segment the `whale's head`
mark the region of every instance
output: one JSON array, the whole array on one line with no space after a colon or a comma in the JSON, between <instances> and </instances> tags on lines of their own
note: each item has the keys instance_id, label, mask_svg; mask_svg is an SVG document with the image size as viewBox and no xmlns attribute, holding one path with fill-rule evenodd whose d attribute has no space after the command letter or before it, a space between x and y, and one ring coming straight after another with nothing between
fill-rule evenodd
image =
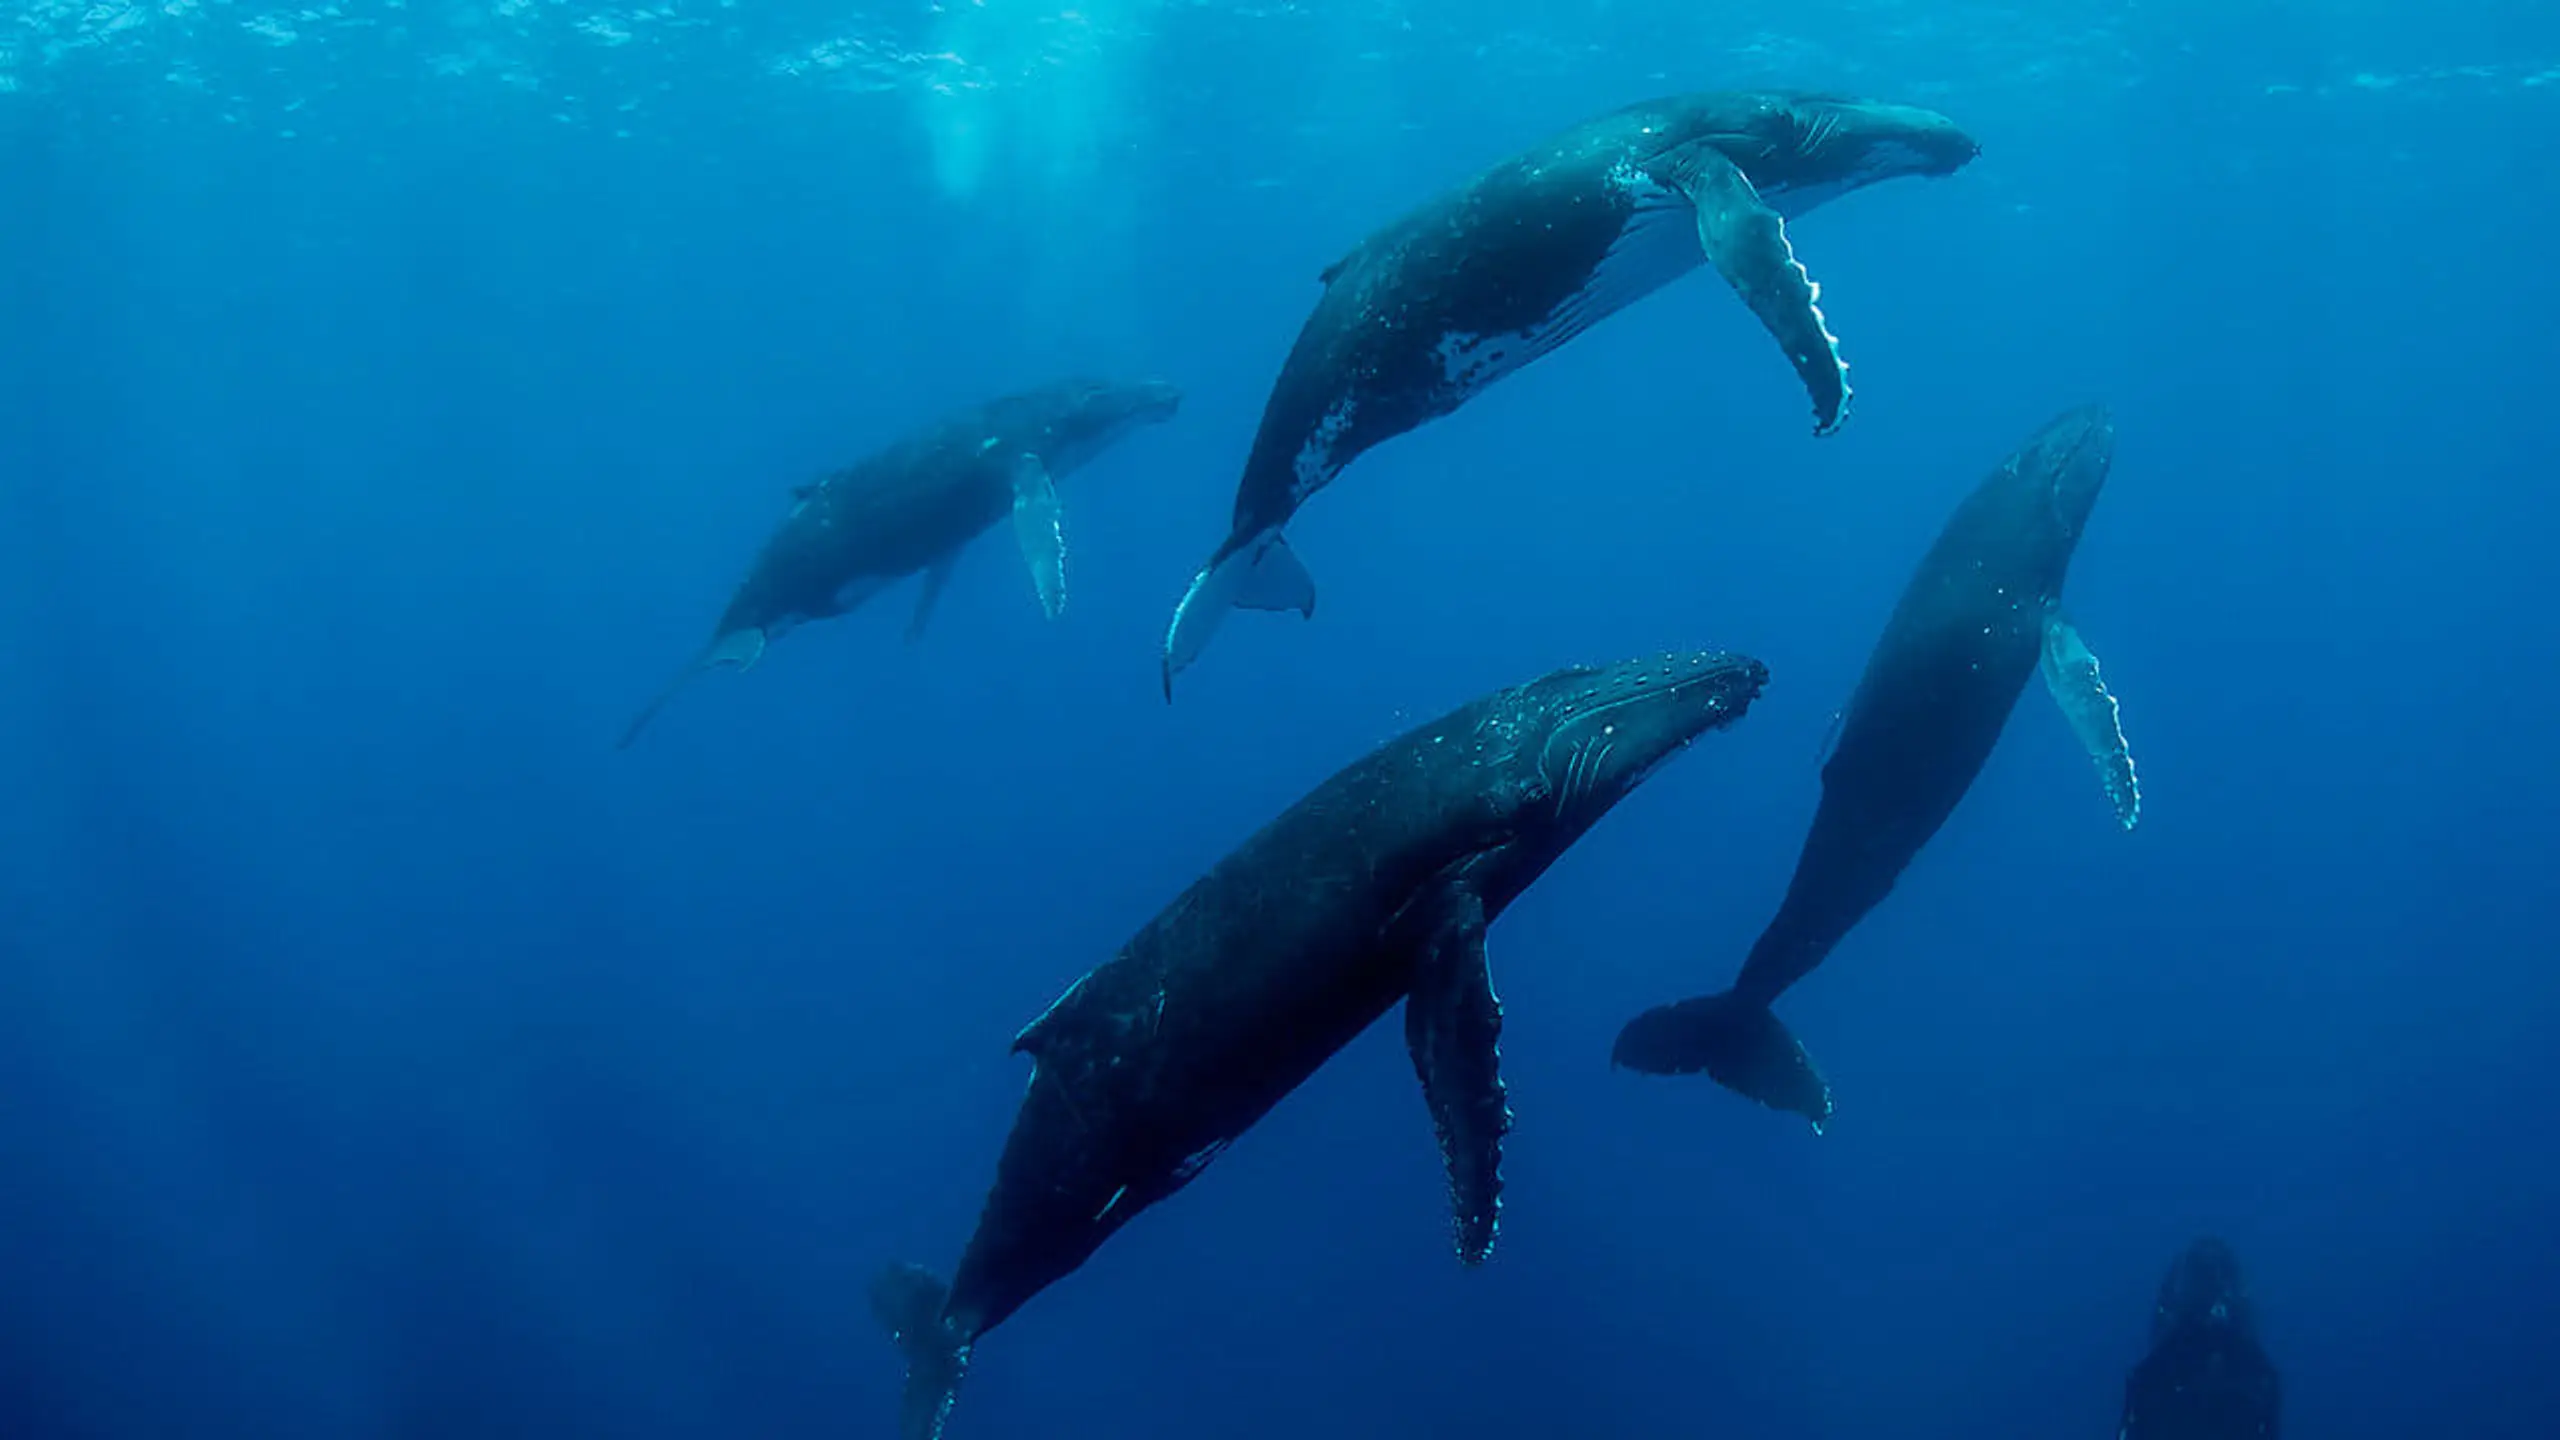
<instances>
[{"instance_id":1,"label":"whale's head","mask_svg":"<svg viewBox=\"0 0 2560 1440\"><path fill-rule=\"evenodd\" d=\"M1726 652L1674 652L1602 666L1562 669L1525 686L1521 706L1538 736L1522 753L1534 762L1531 791L1544 806L1562 844L1569 844L1694 740L1739 721L1768 680L1766 667L1756 659Z\"/></svg>"},{"instance_id":2,"label":"whale's head","mask_svg":"<svg viewBox=\"0 0 2560 1440\"><path fill-rule=\"evenodd\" d=\"M1979 144L1944 114L1917 107L1812 92L1769 92L1718 99L1705 125L1714 144L1733 160L1766 201L1787 215L1797 215L1839 195L1885 180L1910 176L1943 177L1956 173L1980 154Z\"/></svg>"},{"instance_id":3,"label":"whale's head","mask_svg":"<svg viewBox=\"0 0 2560 1440\"><path fill-rule=\"evenodd\" d=\"M1120 381L1079 377L1059 383L1042 397L1052 412L1046 423L1049 439L1044 455L1053 474L1076 468L1138 430L1170 420L1178 413L1184 396L1177 386L1161 380Z\"/></svg>"},{"instance_id":4,"label":"whale's head","mask_svg":"<svg viewBox=\"0 0 2560 1440\"><path fill-rule=\"evenodd\" d=\"M2012 462L2017 474L2044 490L2053 522L2067 540L2075 542L2084 531L2110 473L2115 449L2115 431L2110 410L2100 403L2073 408L2049 422L2022 446Z\"/></svg>"},{"instance_id":5,"label":"whale's head","mask_svg":"<svg viewBox=\"0 0 2560 1440\"><path fill-rule=\"evenodd\" d=\"M2254 1332L2254 1314L2235 1251L2224 1241L2207 1235L2192 1242L2173 1262L2161 1286L2152 1326L2154 1343L2172 1334L2219 1331L2247 1334Z\"/></svg>"}]
</instances>

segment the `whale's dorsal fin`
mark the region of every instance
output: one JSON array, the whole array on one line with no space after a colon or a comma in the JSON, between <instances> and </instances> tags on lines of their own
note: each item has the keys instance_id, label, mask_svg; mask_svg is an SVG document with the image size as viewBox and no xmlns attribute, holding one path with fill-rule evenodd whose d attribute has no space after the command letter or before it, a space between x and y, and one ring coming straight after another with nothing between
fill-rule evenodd
<instances>
[{"instance_id":1,"label":"whale's dorsal fin","mask_svg":"<svg viewBox=\"0 0 2560 1440\"><path fill-rule=\"evenodd\" d=\"M1015 457L1010 474L1016 539L1030 571L1045 614L1054 620L1061 612L1065 601L1065 548L1061 508L1051 476L1038 456L1026 452Z\"/></svg>"},{"instance_id":2,"label":"whale's dorsal fin","mask_svg":"<svg viewBox=\"0 0 2560 1440\"><path fill-rule=\"evenodd\" d=\"M2141 791L2121 726L2118 702L2103 682L2099 661L2066 616L2058 610L2049 611L2044 624L2041 669L2046 685L2096 767L2121 827L2129 831L2139 823Z\"/></svg>"},{"instance_id":3,"label":"whale's dorsal fin","mask_svg":"<svg viewBox=\"0 0 2560 1440\"><path fill-rule=\"evenodd\" d=\"M1036 1059L1042 1058L1064 1015L1069 1012L1091 976L1089 972L1075 981L1046 1009L1017 1033L1009 1048L1011 1053L1028 1053Z\"/></svg>"},{"instance_id":4,"label":"whale's dorsal fin","mask_svg":"<svg viewBox=\"0 0 2560 1440\"><path fill-rule=\"evenodd\" d=\"M1501 1009L1490 980L1484 945L1487 919L1481 898L1461 881L1450 879L1417 900L1401 923L1416 938L1414 977L1406 1008L1407 1042L1442 1148L1449 1184L1455 1246L1462 1262L1472 1267L1490 1256L1498 1226L1501 1146L1511 1118L1497 1064Z\"/></svg>"},{"instance_id":5,"label":"whale's dorsal fin","mask_svg":"<svg viewBox=\"0 0 2560 1440\"><path fill-rule=\"evenodd\" d=\"M1844 364L1818 305L1819 288L1794 256L1781 216L1765 203L1734 162L1711 143L1701 140L1673 149L1651 163L1655 178L1686 196L1695 209L1698 234L1704 254L1772 335L1801 379L1814 405L1816 435L1832 433L1844 421L1851 394Z\"/></svg>"}]
</instances>

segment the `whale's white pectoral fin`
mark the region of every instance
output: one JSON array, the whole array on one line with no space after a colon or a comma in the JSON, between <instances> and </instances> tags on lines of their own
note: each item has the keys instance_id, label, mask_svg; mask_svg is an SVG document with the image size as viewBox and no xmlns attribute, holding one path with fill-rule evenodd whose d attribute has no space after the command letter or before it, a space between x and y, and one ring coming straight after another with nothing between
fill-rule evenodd
<instances>
[{"instance_id":1,"label":"whale's white pectoral fin","mask_svg":"<svg viewBox=\"0 0 2560 1440\"><path fill-rule=\"evenodd\" d=\"M1062 611L1065 603L1065 547L1061 506L1049 473L1037 456L1026 453L1017 457L1012 466L1013 516L1016 538L1035 585L1045 614L1054 620Z\"/></svg>"},{"instance_id":2,"label":"whale's white pectoral fin","mask_svg":"<svg viewBox=\"0 0 2560 1440\"><path fill-rule=\"evenodd\" d=\"M1410 927L1416 941L1414 977L1406 1008L1407 1042L1442 1149L1448 1177L1455 1247L1463 1264L1476 1265L1489 1257L1498 1227L1501 1147L1512 1121L1497 1063L1501 1010L1491 982L1484 948L1486 917L1481 898L1461 884L1450 883L1438 893L1419 897L1400 925Z\"/></svg>"},{"instance_id":3,"label":"whale's white pectoral fin","mask_svg":"<svg viewBox=\"0 0 2560 1440\"><path fill-rule=\"evenodd\" d=\"M1712 144L1701 141L1673 150L1653 163L1657 179L1683 193L1695 208L1698 234L1706 259L1718 270L1779 344L1807 390L1815 410L1816 434L1829 434L1845 420L1851 393L1836 337L1829 332L1818 303L1819 289L1795 258L1781 216L1766 203L1734 163Z\"/></svg>"},{"instance_id":4,"label":"whale's white pectoral fin","mask_svg":"<svg viewBox=\"0 0 2560 1440\"><path fill-rule=\"evenodd\" d=\"M1166 638L1162 660L1164 691L1169 702L1174 677L1196 660L1230 610L1294 611L1311 620L1315 606L1314 581L1282 537L1274 532L1262 540L1236 548L1198 573L1178 607Z\"/></svg>"},{"instance_id":5,"label":"whale's white pectoral fin","mask_svg":"<svg viewBox=\"0 0 2560 1440\"><path fill-rule=\"evenodd\" d=\"M954 552L933 563L925 572L905 638L911 642L920 639L926 630L939 600L957 565L958 553Z\"/></svg>"},{"instance_id":6,"label":"whale's white pectoral fin","mask_svg":"<svg viewBox=\"0 0 2560 1440\"><path fill-rule=\"evenodd\" d=\"M2066 617L2055 611L2047 616L2044 628L2041 670L2048 687L2073 730L2097 768L2120 825L2129 831L2137 825L2140 813L2140 791L2129 749L2121 728L2118 702L2104 684L2098 660Z\"/></svg>"}]
</instances>

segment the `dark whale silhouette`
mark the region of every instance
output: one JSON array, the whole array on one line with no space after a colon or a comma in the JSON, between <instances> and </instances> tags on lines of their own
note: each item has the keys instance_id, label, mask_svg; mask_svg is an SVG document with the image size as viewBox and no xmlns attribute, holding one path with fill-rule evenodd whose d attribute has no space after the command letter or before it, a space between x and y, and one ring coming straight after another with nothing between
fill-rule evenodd
<instances>
[{"instance_id":1,"label":"dark whale silhouette","mask_svg":"<svg viewBox=\"0 0 2560 1440\"><path fill-rule=\"evenodd\" d=\"M1498 1212L1500 1146L1510 1119L1496 1062L1500 1012L1484 953L1487 926L1617 802L1700 735L1734 724L1758 696L1767 672L1748 657L1702 652L1562 671L1475 700L1384 745L1336 774L1256 833L1170 903L1112 959L1079 979L1012 1043L1035 1067L982 1213L949 1287L919 1267L894 1267L875 1283L872 1303L908 1360L901 1434L911 1440L938 1436L976 1341L1044 1289L1076 1270L1123 1224L1180 1189L1335 1053L1402 999L1407 1042L1444 1152L1458 1255L1472 1265L1490 1254Z\"/></svg>"},{"instance_id":2,"label":"dark whale silhouette","mask_svg":"<svg viewBox=\"0 0 2560 1440\"><path fill-rule=\"evenodd\" d=\"M1129 384L1074 377L989 402L947 417L832 475L793 491L794 505L739 585L704 649L632 719L617 744L627 748L679 689L705 670L752 667L772 641L800 624L847 614L905 575L924 574L908 636L920 636L963 548L1009 513L1044 610L1054 618L1064 605L1065 540L1055 482L1139 428L1169 419L1180 409L1181 391L1159 380Z\"/></svg>"},{"instance_id":3,"label":"dark whale silhouette","mask_svg":"<svg viewBox=\"0 0 2560 1440\"><path fill-rule=\"evenodd\" d=\"M2221 1240L2209 1236L2196 1240L2174 1260L2159 1290L2147 1353L2128 1375L2118 1440L2278 1440L2282 1385L2258 1335L2255 1312L2234 1251Z\"/></svg>"},{"instance_id":4,"label":"dark whale silhouette","mask_svg":"<svg viewBox=\"0 0 2560 1440\"><path fill-rule=\"evenodd\" d=\"M1439 417L1603 319L1704 264L1713 264L1777 342L1812 397L1817 434L1844 420L1851 393L1814 284L1795 257L1784 223L1843 193L1901 175L1950 175L1978 155L1978 145L1944 116L1925 110L1824 94L1693 93L1644 101L1591 119L1491 167L1386 226L1322 273L1324 290L1276 378L1237 491L1229 534L1194 578L1170 625L1161 662L1166 695L1233 607L1313 613L1315 588L1280 533L1296 511L1366 450Z\"/></svg>"},{"instance_id":5,"label":"dark whale silhouette","mask_svg":"<svg viewBox=\"0 0 2560 1440\"><path fill-rule=\"evenodd\" d=\"M1987 760L2029 676L2039 670L2095 763L2125 829L2139 820L2139 793L2132 763L2095 658L2063 613L2060 597L2068 565L2111 468L2115 432L2107 410L2089 405L2051 421L1971 492L1947 524L1907 586L1842 717L1835 747L1822 772L1822 797L1784 901L1751 950L1732 990L1650 1010L1626 1025L1615 1044L1615 1063L1646 1073L1707 1073L1730 1088L1773 1107L1803 1113L1819 1128L1833 1111L1829 1087L1769 1006L1810 971L1889 893L1908 864L1947 819Z\"/></svg>"}]
</instances>

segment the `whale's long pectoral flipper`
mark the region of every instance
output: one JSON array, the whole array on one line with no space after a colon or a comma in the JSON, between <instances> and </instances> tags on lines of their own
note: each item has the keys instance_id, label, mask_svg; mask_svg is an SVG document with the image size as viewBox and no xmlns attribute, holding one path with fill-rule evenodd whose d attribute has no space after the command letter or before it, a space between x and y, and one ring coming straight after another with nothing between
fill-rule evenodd
<instances>
[{"instance_id":1,"label":"whale's long pectoral flipper","mask_svg":"<svg viewBox=\"0 0 2560 1440\"><path fill-rule=\"evenodd\" d=\"M1049 472L1037 456L1026 453L1015 458L1010 475L1013 498L1013 519L1017 541L1030 571L1045 614L1054 620L1065 605L1065 545L1061 505Z\"/></svg>"},{"instance_id":2,"label":"whale's long pectoral flipper","mask_svg":"<svg viewBox=\"0 0 2560 1440\"><path fill-rule=\"evenodd\" d=\"M1685 195L1694 207L1699 238L1706 257L1780 345L1811 397L1818 436L1836 430L1845 418L1851 393L1836 337L1829 332L1818 303L1819 288L1795 258L1781 217L1764 201L1733 161L1709 142L1699 141L1673 150L1654 162L1655 177Z\"/></svg>"},{"instance_id":3,"label":"whale's long pectoral flipper","mask_svg":"<svg viewBox=\"0 0 2560 1440\"><path fill-rule=\"evenodd\" d=\"M1491 983L1484 946L1486 918L1481 899L1472 891L1455 884L1420 900L1406 921L1420 932L1413 984L1405 1009L1408 1046L1434 1122L1447 1170L1456 1250L1463 1264L1484 1262L1493 1248L1499 1212L1501 1146L1511 1118L1497 1064L1501 1009Z\"/></svg>"},{"instance_id":4,"label":"whale's long pectoral flipper","mask_svg":"<svg viewBox=\"0 0 2560 1440\"><path fill-rule=\"evenodd\" d=\"M916 600L916 605L906 632L906 639L910 642L920 639L926 631L938 602L957 565L958 555L956 551L934 562L925 572Z\"/></svg>"},{"instance_id":5,"label":"whale's long pectoral flipper","mask_svg":"<svg viewBox=\"0 0 2560 1440\"><path fill-rule=\"evenodd\" d=\"M2067 618L2058 611L2048 614L2044 627L2041 669L2046 685L2096 767L2121 827L2129 831L2139 823L2140 791L2132 759L2121 727L2118 702L2104 684L2099 661Z\"/></svg>"},{"instance_id":6,"label":"whale's long pectoral flipper","mask_svg":"<svg viewBox=\"0 0 2560 1440\"><path fill-rule=\"evenodd\" d=\"M941 1280L918 1265L898 1265L880 1274L871 1285L870 1298L876 1317L887 1328L906 1361L907 1371L902 1396L899 1428L900 1440L939 1440L967 1366L972 1345L942 1312L949 1290Z\"/></svg>"},{"instance_id":7,"label":"whale's long pectoral flipper","mask_svg":"<svg viewBox=\"0 0 2560 1440\"><path fill-rule=\"evenodd\" d=\"M1314 582L1283 537L1275 532L1256 542L1221 550L1197 575L1178 606L1166 638L1162 660L1164 692L1170 702L1174 677L1196 660L1229 611L1238 608L1266 611L1294 611L1311 620L1316 600Z\"/></svg>"}]
</instances>

